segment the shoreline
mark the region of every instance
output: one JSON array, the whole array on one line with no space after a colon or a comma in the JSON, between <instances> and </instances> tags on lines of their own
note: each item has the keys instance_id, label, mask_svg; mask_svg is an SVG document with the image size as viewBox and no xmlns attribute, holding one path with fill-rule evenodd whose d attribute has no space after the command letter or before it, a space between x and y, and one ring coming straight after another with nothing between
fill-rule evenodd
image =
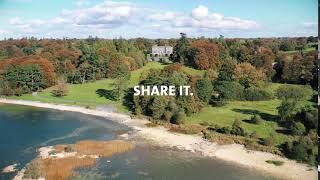
<instances>
[{"instance_id":1,"label":"shoreline","mask_svg":"<svg viewBox=\"0 0 320 180\"><path fill-rule=\"evenodd\" d=\"M99 110L94 110L76 106L70 106L66 105L45 103L33 101L17 100L12 100L0 98L0 103L21 105L52 109L64 111L78 112L80 113L108 118L109 120L123 124L138 131L133 136L138 136L155 142L162 146L176 147L178 149L201 153L203 156L214 157L226 161L234 163L237 165L242 165L251 169L251 168L261 172L266 175L270 175L282 179L317 179L317 171L315 167L308 167L308 165L304 164L276 155L269 153L244 149L243 145L236 144L224 145L220 145L204 140L200 135L189 135L170 132L165 127L155 127L149 128L144 125L150 121L139 119L133 119L128 115L117 113L112 113ZM277 166L264 162L268 160L277 160L285 162L282 166ZM313 169L310 172L309 169Z\"/></svg>"}]
</instances>

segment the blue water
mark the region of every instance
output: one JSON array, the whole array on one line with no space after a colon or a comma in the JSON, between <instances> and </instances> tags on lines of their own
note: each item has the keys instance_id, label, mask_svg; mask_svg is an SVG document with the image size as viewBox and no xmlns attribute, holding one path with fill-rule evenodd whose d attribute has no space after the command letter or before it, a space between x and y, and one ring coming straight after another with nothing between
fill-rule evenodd
<instances>
[{"instance_id":1,"label":"blue water","mask_svg":"<svg viewBox=\"0 0 320 180\"><path fill-rule=\"evenodd\" d=\"M104 118L80 114L80 113L58 111L54 110L37 108L32 107L0 104L0 168L2 168L18 162L20 168L37 156L36 150L40 147L64 143L74 143L77 141L86 139L107 140L116 139L118 135L129 131L130 129L122 125L115 123ZM139 143L135 142L136 148L129 152L111 157L107 158L103 158L98 161L97 166L89 169L77 169L77 174L73 179L126 179L130 180L135 179L182 179L186 180L199 179L244 179L248 180L263 179L271 179L270 177L266 177L254 171L215 159L208 158L192 153L158 147L138 140ZM0 180L11 179L15 174L0 174Z\"/></svg>"},{"instance_id":2,"label":"blue water","mask_svg":"<svg viewBox=\"0 0 320 180\"><path fill-rule=\"evenodd\" d=\"M6 105L0 104L0 168L2 168L12 164L18 163L20 168L37 156L36 150L40 147L64 143L73 143L80 140L87 139L109 140L115 138L117 134L128 131L128 128L115 123L111 121L107 121L103 118L99 117L85 115L73 112L65 112L54 110L31 107L26 106ZM0 175L0 179L11 177L13 175Z\"/></svg>"}]
</instances>

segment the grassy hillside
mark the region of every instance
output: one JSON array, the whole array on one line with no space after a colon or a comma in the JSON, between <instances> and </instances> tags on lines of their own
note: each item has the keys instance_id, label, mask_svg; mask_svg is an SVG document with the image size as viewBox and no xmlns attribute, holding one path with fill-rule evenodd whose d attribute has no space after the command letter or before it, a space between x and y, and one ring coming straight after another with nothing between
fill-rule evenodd
<instances>
[{"instance_id":1,"label":"grassy hillside","mask_svg":"<svg viewBox=\"0 0 320 180\"><path fill-rule=\"evenodd\" d=\"M202 109L200 113L194 114L187 118L187 123L192 124L200 124L204 123L212 125L227 126L232 126L233 122L237 119L243 121L242 126L246 132L251 133L256 132L259 138L264 138L269 137L271 133L277 134L277 139L279 144L285 141L291 137L282 133L278 133L277 130L281 130L277 123L279 119L277 108L280 105L281 101L277 99L272 100L264 101L229 101L226 105L219 107L215 107L209 106ZM253 124L248 121L254 114L258 114L264 119L263 123L259 124ZM267 90L273 93L281 86L285 84L273 83L269 83L266 87ZM307 104L313 104L309 101L305 101L300 103L301 106L305 106ZM297 86L296 84L291 86Z\"/></svg>"},{"instance_id":2,"label":"grassy hillside","mask_svg":"<svg viewBox=\"0 0 320 180\"><path fill-rule=\"evenodd\" d=\"M19 97L14 96L9 98L16 99L20 99L36 101L65 104L71 105L75 105L93 108L99 105L103 105L114 104L120 112L127 112L126 108L123 106L121 102L115 102L100 96L95 92L100 89L110 90L113 88L113 84L114 80L112 79L105 79L83 84L69 84L69 91L67 95L62 97L56 97L52 96L51 92L54 87L49 88L39 92L37 96L34 96L30 94L23 95ZM138 84L139 82L140 75L146 72L151 69L160 69L165 66L159 63L155 62L150 62L142 68L131 73L131 77L129 82L129 86L131 87Z\"/></svg>"},{"instance_id":3,"label":"grassy hillside","mask_svg":"<svg viewBox=\"0 0 320 180\"><path fill-rule=\"evenodd\" d=\"M275 121L278 119L277 115L277 111L276 107L278 107L281 101L277 100L271 100L269 101L234 101L227 104L221 107L211 107L211 106L203 108L200 113L194 114L189 117L188 118L187 122L191 124L197 124L201 123L206 122L213 125L215 124L221 126L229 126L231 127L235 119L241 120L243 121L242 126L245 130L249 133L256 131L257 135L262 138L268 137L271 133L275 133L275 129L279 128ZM259 114L263 119L267 120L260 124L254 124L247 122L253 114ZM285 135L279 133L279 143L286 139Z\"/></svg>"}]
</instances>

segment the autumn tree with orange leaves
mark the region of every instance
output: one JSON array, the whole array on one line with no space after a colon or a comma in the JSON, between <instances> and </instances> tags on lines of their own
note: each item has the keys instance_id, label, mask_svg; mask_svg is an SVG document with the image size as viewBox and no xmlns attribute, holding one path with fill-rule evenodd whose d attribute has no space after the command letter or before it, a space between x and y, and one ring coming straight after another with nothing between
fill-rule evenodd
<instances>
[{"instance_id":1,"label":"autumn tree with orange leaves","mask_svg":"<svg viewBox=\"0 0 320 180\"><path fill-rule=\"evenodd\" d=\"M194 64L197 69L205 70L212 69L216 70L218 67L220 63L219 60L219 49L217 45L208 41L209 40L196 40L198 41L194 41L191 45L190 52L190 58L191 64Z\"/></svg>"}]
</instances>

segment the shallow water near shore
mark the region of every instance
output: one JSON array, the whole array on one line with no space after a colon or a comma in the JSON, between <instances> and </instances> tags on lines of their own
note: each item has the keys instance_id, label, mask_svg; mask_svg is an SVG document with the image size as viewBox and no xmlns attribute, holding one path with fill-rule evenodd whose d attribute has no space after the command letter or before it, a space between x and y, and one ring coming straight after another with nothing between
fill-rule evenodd
<instances>
[{"instance_id":1,"label":"shallow water near shore","mask_svg":"<svg viewBox=\"0 0 320 180\"><path fill-rule=\"evenodd\" d=\"M0 104L0 169L12 164L18 163L20 169L37 156L36 150L41 147L65 143L74 143L80 140L88 139L103 140L109 140L117 138L118 135L130 131L129 127L115 123L104 118L86 115L80 113L59 111L25 106L9 105ZM218 160L201 156L197 154L188 152L159 147L145 142L139 142L133 150L129 152L111 157L98 160L97 166L89 169L83 168L77 170L77 176L73 179L271 179L260 174L255 171ZM10 174L0 174L0 179L10 179L16 174L12 173Z\"/></svg>"}]
</instances>

